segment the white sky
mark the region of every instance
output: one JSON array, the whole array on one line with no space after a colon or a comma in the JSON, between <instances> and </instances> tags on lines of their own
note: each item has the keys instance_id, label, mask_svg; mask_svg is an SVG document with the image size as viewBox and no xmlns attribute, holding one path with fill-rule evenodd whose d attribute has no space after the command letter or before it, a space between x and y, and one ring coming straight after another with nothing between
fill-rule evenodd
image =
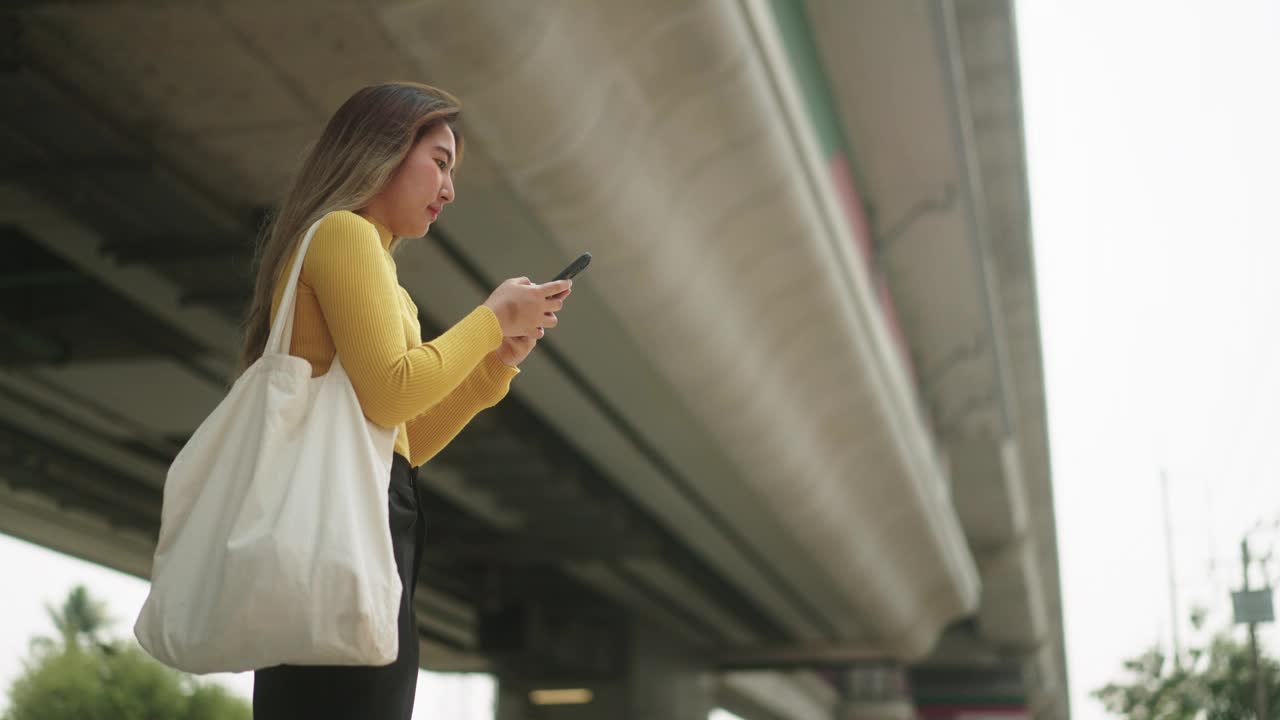
<instances>
[{"instance_id":1,"label":"white sky","mask_svg":"<svg viewBox=\"0 0 1280 720\"><path fill-rule=\"evenodd\" d=\"M1280 513L1280 399L1280 285L1275 279L1280 262L1275 219L1280 143L1280 2L1257 0L1019 0L1018 13L1038 273L1074 718L1086 720L1105 716L1087 693L1115 677L1122 659L1168 637L1169 609L1159 483L1160 467L1167 468L1171 486L1176 576L1183 616L1191 603L1208 604L1219 627L1230 622L1227 593L1240 582L1239 541L1246 528L1261 519L1271 523ZM1271 547L1275 531L1258 534L1259 547Z\"/></svg>"},{"instance_id":2,"label":"white sky","mask_svg":"<svg viewBox=\"0 0 1280 720\"><path fill-rule=\"evenodd\" d=\"M1087 692L1116 677L1121 661L1154 643L1168 643L1169 609L1158 477L1163 466L1171 481L1178 593L1184 617L1193 602L1211 607L1213 625L1229 623L1228 591L1240 582L1239 539L1248 526L1280 517L1280 375L1280 281L1280 249L1274 220L1280 152L1280 0L1018 0L1019 29L1038 274L1074 719L1090 720L1105 716ZM146 592L144 582L0 535L0 564L8 581L0 605L0 708L32 634L54 632L42 609L80 582L109 603L119 636L127 635ZM491 718L492 687L486 680L423 675L415 717ZM227 683L247 697L252 680L240 675ZM1275 530L1255 535L1260 551L1274 544ZM1265 635L1269 647L1280 648L1280 634L1270 626Z\"/></svg>"}]
</instances>

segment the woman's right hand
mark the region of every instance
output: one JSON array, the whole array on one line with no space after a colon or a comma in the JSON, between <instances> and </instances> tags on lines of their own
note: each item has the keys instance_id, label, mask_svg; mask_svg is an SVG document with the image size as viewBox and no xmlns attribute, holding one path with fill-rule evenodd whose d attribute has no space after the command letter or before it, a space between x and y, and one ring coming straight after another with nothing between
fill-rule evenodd
<instances>
[{"instance_id":1,"label":"woman's right hand","mask_svg":"<svg viewBox=\"0 0 1280 720\"><path fill-rule=\"evenodd\" d=\"M533 283L526 277L507 279L484 302L497 316L504 337L540 337L539 329L555 327L558 323L555 312L561 309L572 285L572 280L560 280L539 285Z\"/></svg>"}]
</instances>

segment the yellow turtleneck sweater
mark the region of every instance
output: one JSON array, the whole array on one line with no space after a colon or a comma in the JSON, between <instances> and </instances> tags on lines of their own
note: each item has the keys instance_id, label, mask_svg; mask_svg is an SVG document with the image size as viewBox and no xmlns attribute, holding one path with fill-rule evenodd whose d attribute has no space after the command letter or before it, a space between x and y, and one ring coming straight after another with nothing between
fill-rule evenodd
<instances>
[{"instance_id":1,"label":"yellow turtleneck sweater","mask_svg":"<svg viewBox=\"0 0 1280 720\"><path fill-rule=\"evenodd\" d=\"M318 228L304 260L298 287L290 354L309 360L315 377L327 372L336 353L340 355L366 417L379 425L398 428L395 450L418 468L447 445L478 412L499 402L508 392L510 381L519 371L500 362L495 352L503 340L499 322L491 309L481 305L438 338L423 344L417 306L399 284L396 266L389 249L393 237L389 229L356 213L344 211L328 214ZM291 255L276 286L271 312L273 322L294 260Z\"/></svg>"}]
</instances>

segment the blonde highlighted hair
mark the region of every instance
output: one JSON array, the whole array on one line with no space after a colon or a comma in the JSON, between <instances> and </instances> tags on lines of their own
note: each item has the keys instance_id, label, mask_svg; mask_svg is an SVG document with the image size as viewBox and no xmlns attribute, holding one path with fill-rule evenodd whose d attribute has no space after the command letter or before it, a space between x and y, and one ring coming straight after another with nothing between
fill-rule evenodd
<instances>
[{"instance_id":1,"label":"blonde highlighted hair","mask_svg":"<svg viewBox=\"0 0 1280 720\"><path fill-rule=\"evenodd\" d=\"M282 266L294 252L307 229L329 212L362 210L385 187L416 142L427 131L444 122L454 131L458 160L463 152L463 138L457 125L461 103L449 93L425 84L397 82L368 86L357 91L333 114L316 143L311 147L277 211L261 232L253 261L255 280L252 300L247 311L237 376L262 355L269 332L271 307L276 284L286 269Z\"/></svg>"}]
</instances>

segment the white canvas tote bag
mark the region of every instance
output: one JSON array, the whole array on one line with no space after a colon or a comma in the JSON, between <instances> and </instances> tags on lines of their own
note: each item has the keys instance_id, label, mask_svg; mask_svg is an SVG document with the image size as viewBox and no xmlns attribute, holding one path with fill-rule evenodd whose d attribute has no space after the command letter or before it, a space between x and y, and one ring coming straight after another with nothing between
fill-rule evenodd
<instances>
[{"instance_id":1,"label":"white canvas tote bag","mask_svg":"<svg viewBox=\"0 0 1280 720\"><path fill-rule=\"evenodd\" d=\"M336 355L329 372L313 379L308 361L289 355L298 279L318 222L305 233L261 358L248 368L178 454L167 474L150 592L133 630L144 649L166 665L191 673L236 672L283 664L388 665L398 653L398 611L402 589L394 559L388 521L388 485L396 432L366 420L349 379Z\"/></svg>"}]
</instances>

